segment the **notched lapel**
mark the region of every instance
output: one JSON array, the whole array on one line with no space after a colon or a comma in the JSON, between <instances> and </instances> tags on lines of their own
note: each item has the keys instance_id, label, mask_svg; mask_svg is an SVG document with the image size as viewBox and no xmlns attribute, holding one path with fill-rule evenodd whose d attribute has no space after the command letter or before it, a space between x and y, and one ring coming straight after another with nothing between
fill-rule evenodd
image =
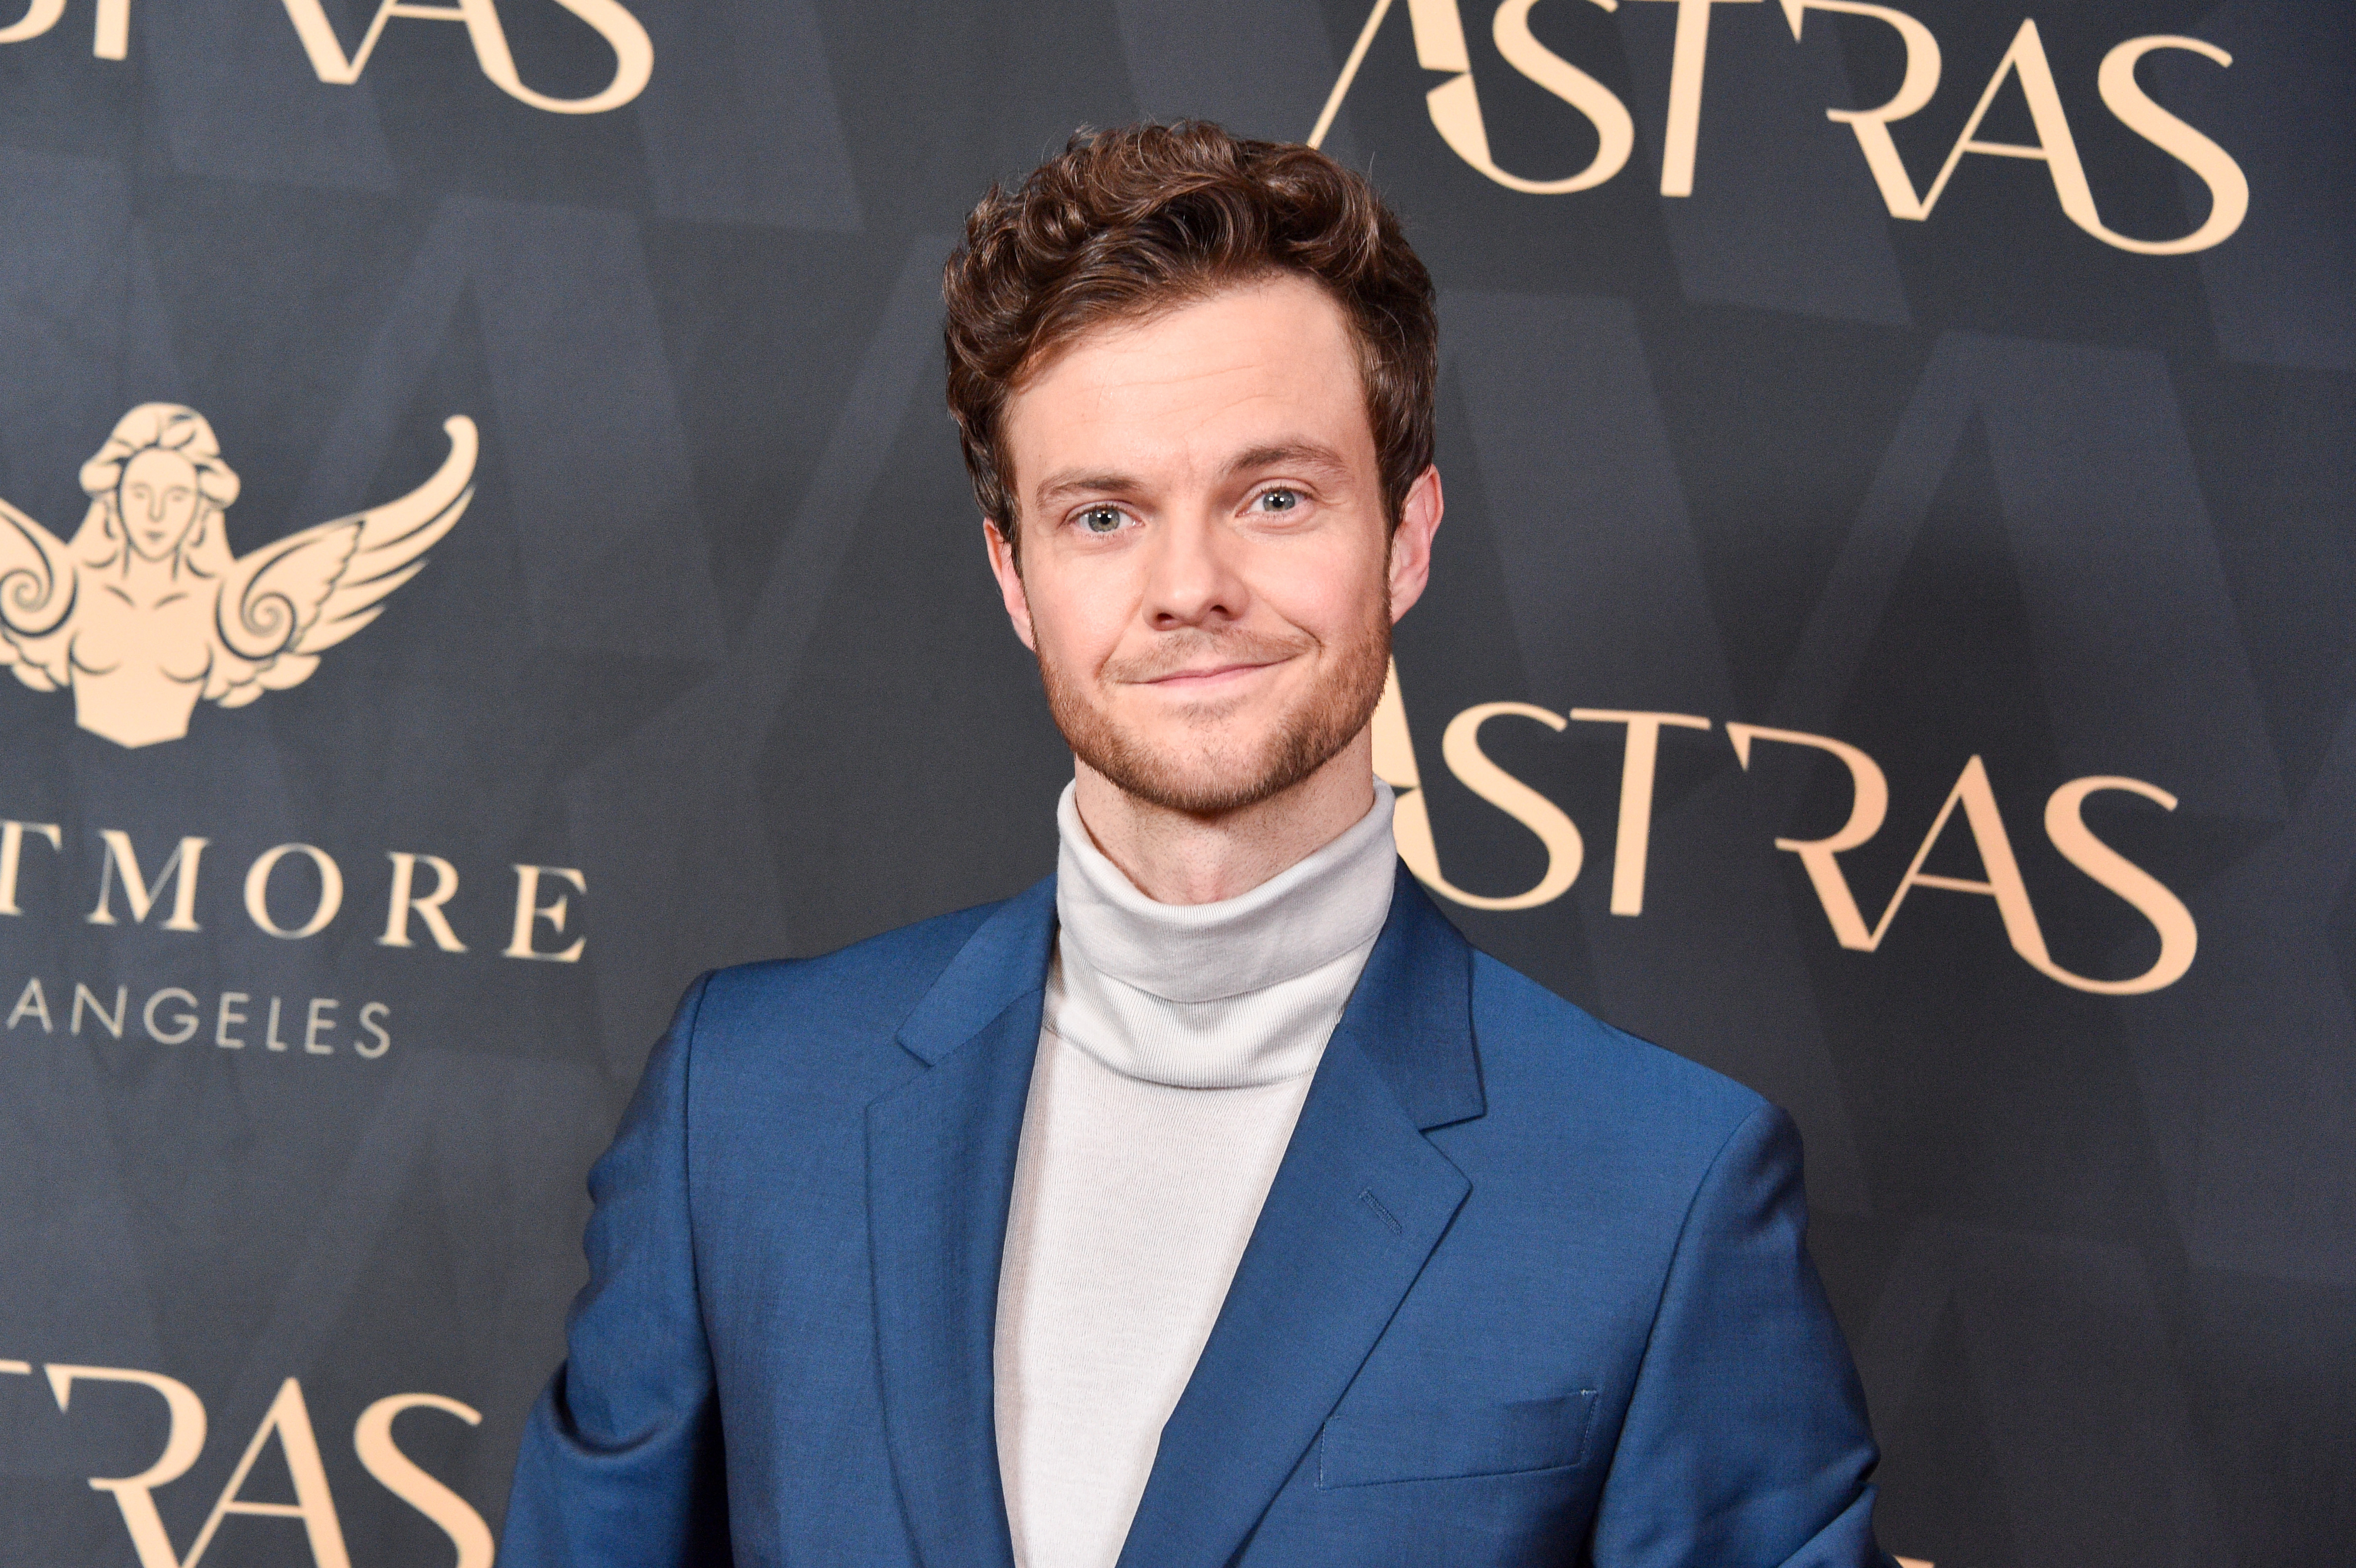
<instances>
[{"instance_id":1,"label":"notched lapel","mask_svg":"<svg viewBox=\"0 0 2356 1568\"><path fill-rule=\"evenodd\" d=\"M1044 979L1053 932L1052 880L1014 899L979 929L900 1031L901 1044L931 1068L867 1108L868 1209L879 1372L894 1472L919 1559L928 1563L1012 1568L1012 1552L997 1459L991 1369L997 1283L1022 1122L1041 1021Z\"/></svg>"},{"instance_id":2,"label":"notched lapel","mask_svg":"<svg viewBox=\"0 0 2356 1568\"><path fill-rule=\"evenodd\" d=\"M1481 1114L1483 1108L1470 1024L1470 948L1404 875L1388 921L1321 1062L1283 1160L1202 1357L1162 1434L1151 1474L1119 1561L1120 1568L1215 1568L1231 1561L1282 1487L1387 1325L1471 1189L1462 1172L1423 1134L1426 1129Z\"/></svg>"}]
</instances>

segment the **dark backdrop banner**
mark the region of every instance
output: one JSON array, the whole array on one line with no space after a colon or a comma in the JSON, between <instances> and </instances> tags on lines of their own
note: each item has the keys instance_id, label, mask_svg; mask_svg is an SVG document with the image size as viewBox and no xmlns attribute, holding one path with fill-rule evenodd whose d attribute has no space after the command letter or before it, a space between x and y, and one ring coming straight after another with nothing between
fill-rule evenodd
<instances>
[{"instance_id":1,"label":"dark backdrop banner","mask_svg":"<svg viewBox=\"0 0 2356 1568\"><path fill-rule=\"evenodd\" d=\"M522 1416L558 1359L594 1159L679 989L706 966L832 946L1023 886L1052 866L1052 798L1070 766L993 594L939 390L937 269L966 206L1087 124L1201 114L1257 136L1320 139L1394 199L1442 290L1441 464L1451 502L1430 595L1401 628L1379 746L1408 861L1472 938L1567 996L1782 1101L1804 1129L1820 1259L1884 1440L1883 1541L1940 1568L2226 1567L2340 1560L2356 1530L2356 27L2331 0L20 0L0 22L0 1558L28 1565L487 1565Z\"/></svg>"}]
</instances>

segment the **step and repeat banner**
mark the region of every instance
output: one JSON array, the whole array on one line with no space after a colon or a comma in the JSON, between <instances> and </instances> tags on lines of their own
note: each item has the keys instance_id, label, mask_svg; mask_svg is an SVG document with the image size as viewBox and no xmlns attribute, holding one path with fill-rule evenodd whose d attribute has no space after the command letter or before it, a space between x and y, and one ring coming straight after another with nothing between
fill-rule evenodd
<instances>
[{"instance_id":1,"label":"step and repeat banner","mask_svg":"<svg viewBox=\"0 0 2356 1568\"><path fill-rule=\"evenodd\" d=\"M1940 1568L2220 1567L2334 1560L2356 1527L2356 30L2331 0L7 0L0 28L0 1557L16 1565L489 1565L522 1416L558 1359L594 1160L678 991L704 967L841 943L1020 888L1050 869L1064 753L991 586L940 391L937 273L965 208L1083 125L1197 114L1367 168L1402 212L1442 292L1441 462L1450 504L1430 594L1402 627L1378 746L1408 862L1473 939L1558 991L1785 1104L1805 1131L1816 1250L1884 1441L1883 1542Z\"/></svg>"}]
</instances>

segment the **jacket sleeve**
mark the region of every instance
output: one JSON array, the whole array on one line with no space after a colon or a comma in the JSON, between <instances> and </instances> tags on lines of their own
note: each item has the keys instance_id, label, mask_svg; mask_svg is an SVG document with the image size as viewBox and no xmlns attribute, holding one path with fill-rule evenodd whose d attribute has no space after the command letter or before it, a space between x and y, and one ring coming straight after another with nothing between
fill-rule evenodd
<instances>
[{"instance_id":1,"label":"jacket sleeve","mask_svg":"<svg viewBox=\"0 0 2356 1568\"><path fill-rule=\"evenodd\" d=\"M1878 1460L1858 1378L1804 1245L1806 1217L1798 1133L1783 1112L1762 1103L1728 1138L1697 1190L1677 1244L1598 1506L1590 1552L1594 1568L1883 1568L1888 1563L1872 1538L1870 1475Z\"/></svg>"},{"instance_id":2,"label":"jacket sleeve","mask_svg":"<svg viewBox=\"0 0 2356 1568\"><path fill-rule=\"evenodd\" d=\"M729 1563L720 1426L712 1362L700 1313L688 1201L688 1087L695 1022L711 978L707 973L685 993L669 1029L653 1051L611 1146L589 1173L594 1211L584 1240L591 1275L568 1314L567 1355L526 1423L498 1556L502 1568L695 1568Z\"/></svg>"}]
</instances>

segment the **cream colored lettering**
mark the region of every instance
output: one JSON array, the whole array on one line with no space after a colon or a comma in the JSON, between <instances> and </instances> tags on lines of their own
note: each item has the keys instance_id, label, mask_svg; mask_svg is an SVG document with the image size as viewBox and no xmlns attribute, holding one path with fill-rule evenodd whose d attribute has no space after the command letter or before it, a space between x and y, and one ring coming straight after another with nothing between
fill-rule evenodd
<instances>
[{"instance_id":1,"label":"cream colored lettering","mask_svg":"<svg viewBox=\"0 0 2356 1568\"><path fill-rule=\"evenodd\" d=\"M1440 873L1427 807L1419 789L1419 778L1395 659L1389 663L1386 686L1370 725L1374 772L1395 790L1394 841L1399 856L1419 881L1444 892L1449 887Z\"/></svg>"},{"instance_id":2,"label":"cream colored lettering","mask_svg":"<svg viewBox=\"0 0 2356 1568\"><path fill-rule=\"evenodd\" d=\"M130 0L98 0L95 17L92 52L94 58L122 61L127 57L130 13Z\"/></svg>"},{"instance_id":3,"label":"cream colored lettering","mask_svg":"<svg viewBox=\"0 0 2356 1568\"><path fill-rule=\"evenodd\" d=\"M32 1368L29 1363L18 1360L7 1359L0 1359L0 1374L27 1376L31 1373Z\"/></svg>"},{"instance_id":4,"label":"cream colored lettering","mask_svg":"<svg viewBox=\"0 0 2356 1568\"><path fill-rule=\"evenodd\" d=\"M179 1568L197 1568L224 1519L230 1514L302 1520L316 1568L351 1568L308 1413L296 1379L287 1378L281 1388ZM265 1444L274 1434L292 1479L294 1503L247 1502L239 1494Z\"/></svg>"},{"instance_id":5,"label":"cream colored lettering","mask_svg":"<svg viewBox=\"0 0 2356 1568\"><path fill-rule=\"evenodd\" d=\"M534 107L555 113L585 114L615 110L637 99L650 79L654 56L650 38L635 16L616 0L556 0L557 4L597 32L616 55L615 74L600 91L579 99L552 98L530 89L520 81L494 0L383 0L355 51L347 58L320 0L284 0L284 7L319 81L335 85L357 84L389 21L396 17L464 24L482 72L507 94Z\"/></svg>"},{"instance_id":6,"label":"cream colored lettering","mask_svg":"<svg viewBox=\"0 0 2356 1568\"><path fill-rule=\"evenodd\" d=\"M284 1052L290 1048L289 1043L279 1038L279 1026L282 1012L282 999L274 994L271 999L271 1003L265 1032L265 1047L272 1051Z\"/></svg>"},{"instance_id":7,"label":"cream colored lettering","mask_svg":"<svg viewBox=\"0 0 2356 1568\"><path fill-rule=\"evenodd\" d=\"M391 1043L390 1033L383 1026L383 1021L390 1016L391 1007L382 1002L371 1002L363 1005L359 1013L361 1027L374 1036L377 1043L373 1047L356 1041L352 1047L356 1054L371 1060L379 1058L386 1054Z\"/></svg>"},{"instance_id":8,"label":"cream colored lettering","mask_svg":"<svg viewBox=\"0 0 2356 1568\"><path fill-rule=\"evenodd\" d=\"M1395 658L1388 666L1386 686L1369 726L1375 774L1399 794L1419 789L1419 778Z\"/></svg>"},{"instance_id":9,"label":"cream colored lettering","mask_svg":"<svg viewBox=\"0 0 2356 1568\"><path fill-rule=\"evenodd\" d=\"M194 994L181 988L168 987L151 994L143 1009L142 1020L148 1036L159 1044L178 1045L191 1039L200 1026L200 1015L195 1010L198 1000ZM167 1034L158 1026L157 1012L158 1004L176 998L183 1009L170 1022L173 1032Z\"/></svg>"},{"instance_id":10,"label":"cream colored lettering","mask_svg":"<svg viewBox=\"0 0 2356 1568\"><path fill-rule=\"evenodd\" d=\"M1550 800L1497 766L1479 748L1480 726L1494 717L1508 714L1533 719L1558 732L1568 727L1562 715L1523 703L1492 703L1476 705L1456 715L1442 735L1442 758L1453 775L1478 797L1513 818L1537 837L1547 852L1547 867L1538 881L1522 894L1501 897L1472 894L1453 886L1441 876L1424 801L1419 793L1411 822L1394 822L1404 851L1410 831L1419 836L1416 849L1425 866L1419 870L1415 857L1402 856L1421 879L1453 900L1471 908L1503 910L1535 908L1558 897L1574 884L1583 863L1583 842L1575 824Z\"/></svg>"},{"instance_id":11,"label":"cream colored lettering","mask_svg":"<svg viewBox=\"0 0 2356 1568\"><path fill-rule=\"evenodd\" d=\"M1907 118L1923 108L1935 93L1941 77L1941 53L1935 37L1921 20L1893 8L1859 0L1780 0L1795 41L1802 38L1805 11L1812 9L1862 16L1885 23L1899 34L1905 50L1905 70L1898 91L1887 102L1869 110L1826 109L1826 119L1851 126L1890 215L1897 218L1920 220L1929 216L1925 201L1916 194L1888 127L1891 122Z\"/></svg>"},{"instance_id":12,"label":"cream colored lettering","mask_svg":"<svg viewBox=\"0 0 2356 1568\"><path fill-rule=\"evenodd\" d=\"M44 1368L59 1412L69 1413L72 1385L78 1380L124 1382L147 1387L164 1398L168 1416L166 1442L158 1457L146 1470L125 1477L89 1477L90 1487L113 1495L142 1568L195 1568L195 1552L184 1565L174 1552L152 1496L153 1490L177 1479L192 1466L202 1452L207 1434L207 1418L201 1400L186 1384L160 1374L122 1368L50 1364Z\"/></svg>"},{"instance_id":13,"label":"cream colored lettering","mask_svg":"<svg viewBox=\"0 0 2356 1568\"><path fill-rule=\"evenodd\" d=\"M112 1013L107 1012L95 994L83 983L76 983L72 1003L70 1033L78 1036L80 1033L85 1006L102 1027L105 1028L111 1036L119 1040L123 1036L127 1006L127 986L120 986Z\"/></svg>"},{"instance_id":14,"label":"cream colored lettering","mask_svg":"<svg viewBox=\"0 0 2356 1568\"><path fill-rule=\"evenodd\" d=\"M538 903L541 876L554 875L571 883L576 891L585 896L585 878L581 871L563 867L514 865L518 887L510 944L503 952L504 957L577 963L585 947L585 937L577 939L568 948L556 951L540 951L531 945L534 926L544 919L555 935L564 933L569 897L562 894L545 905Z\"/></svg>"},{"instance_id":15,"label":"cream colored lettering","mask_svg":"<svg viewBox=\"0 0 2356 1568\"><path fill-rule=\"evenodd\" d=\"M637 98L650 79L655 56L650 38L637 19L616 0L557 0L558 4L598 32L616 55L616 73L601 91L577 100L556 99L537 92L522 84L512 59L506 52L504 36L497 30L497 16L489 0L460 0L471 7L477 6L490 26L477 32L470 20L478 57L487 74L509 95L534 107L555 113L582 114L601 113L622 107ZM495 57L489 45L495 37L499 49Z\"/></svg>"},{"instance_id":16,"label":"cream colored lettering","mask_svg":"<svg viewBox=\"0 0 2356 1568\"><path fill-rule=\"evenodd\" d=\"M223 1048L242 1048L247 1042L241 1036L231 1036L228 1032L229 1026L233 1023L241 1025L248 1022L248 1016L239 1005L252 999L247 993L225 992L220 998L217 1015L216 1044Z\"/></svg>"},{"instance_id":17,"label":"cream colored lettering","mask_svg":"<svg viewBox=\"0 0 2356 1568\"><path fill-rule=\"evenodd\" d=\"M394 1443L391 1427L395 1416L412 1409L432 1409L454 1415L472 1427L480 1423L479 1412L455 1400L427 1393L407 1393L380 1399L365 1409L354 1429L354 1447L366 1470L380 1484L442 1530L457 1548L456 1568L491 1568L496 1554L492 1537L487 1524L462 1497L412 1461Z\"/></svg>"},{"instance_id":18,"label":"cream colored lettering","mask_svg":"<svg viewBox=\"0 0 2356 1568\"><path fill-rule=\"evenodd\" d=\"M1393 0L1375 0L1352 49L1330 91L1318 119L1304 144L1312 148L1320 148L1351 87L1366 53L1391 7Z\"/></svg>"},{"instance_id":19,"label":"cream colored lettering","mask_svg":"<svg viewBox=\"0 0 2356 1568\"><path fill-rule=\"evenodd\" d=\"M62 18L65 9L65 0L31 0L24 16L16 22L0 30L0 44L12 44L45 35Z\"/></svg>"},{"instance_id":20,"label":"cream colored lettering","mask_svg":"<svg viewBox=\"0 0 2356 1568\"><path fill-rule=\"evenodd\" d=\"M135 850L126 832L102 829L101 837L108 851L102 868L101 895L96 908L86 918L89 923L113 925L119 923L111 909L111 894L119 873L134 923L144 923L161 893L166 880L177 877L172 910L162 929L192 932L199 930L193 913L200 856L210 840L193 836L182 838L157 873L152 888L141 873Z\"/></svg>"},{"instance_id":21,"label":"cream colored lettering","mask_svg":"<svg viewBox=\"0 0 2356 1568\"><path fill-rule=\"evenodd\" d=\"M1394 839L1400 857L1419 881L1451 899L1474 908L1529 908L1559 896L1575 880L1584 849L1575 825L1550 803L1495 768L1477 748L1477 726L1494 712L1513 712L1537 718L1558 731L1568 726L1557 715L1524 703L1490 704L1457 716L1447 732L1455 744L1455 753L1442 752L1451 769L1462 779L1467 766L1486 783L1504 781L1505 797L1532 814L1521 820L1541 837L1548 851L1547 871L1530 891L1510 899L1493 899L1456 888L1442 875L1414 754L1395 660L1371 726L1375 772L1395 790Z\"/></svg>"},{"instance_id":22,"label":"cream colored lettering","mask_svg":"<svg viewBox=\"0 0 2356 1568\"><path fill-rule=\"evenodd\" d=\"M2202 248L2185 242L2202 239L2204 246L2223 240L2230 228L2203 240L2222 215L2238 226L2240 215L2222 206L2200 230L2178 242L2143 242L2115 233L2102 223L2036 25L2025 18L1922 204L1922 216L1928 218L1965 153L1974 153L2045 161L2064 215L2083 231L2110 246L2137 253L2157 254ZM2132 82L2133 64L2141 56L2131 42L2112 54L2124 61L2104 101L2129 126L2169 150L2206 156L2190 144L2213 152L2213 145L2152 104ZM1976 141L1979 127L2008 76L2018 78L2038 140L2033 145ZM2202 175L2223 174L2213 158ZM2243 210L2246 209L2246 186L2242 187Z\"/></svg>"},{"instance_id":23,"label":"cream colored lettering","mask_svg":"<svg viewBox=\"0 0 2356 1568\"><path fill-rule=\"evenodd\" d=\"M2099 231L2091 193L2034 20L2025 18L1915 214L1896 214L1928 219L1964 156L1968 153L2045 161L2064 212L2074 221ZM2018 77L2038 140L2034 145L1976 141L1977 131L2008 77Z\"/></svg>"},{"instance_id":24,"label":"cream colored lettering","mask_svg":"<svg viewBox=\"0 0 2356 1568\"><path fill-rule=\"evenodd\" d=\"M2147 782L2122 777L2088 777L2066 782L2050 797L2043 818L2049 839L2072 865L2132 906L2153 926L2160 940L2160 951L2151 967L2140 975L2123 981L2097 981L2076 975L2049 962L2037 965L2040 972L2073 988L2104 994L2138 994L2160 990L2182 978L2191 966L2198 950L2198 931L2190 911L2170 890L2094 836L2083 822L2083 804L2091 794L2110 789L2137 794L2172 811L2178 804L2175 796Z\"/></svg>"},{"instance_id":25,"label":"cream colored lettering","mask_svg":"<svg viewBox=\"0 0 2356 1568\"><path fill-rule=\"evenodd\" d=\"M321 1034L334 1031L338 1026L332 1015L341 1004L337 999L315 997L309 1002L303 1047L307 1054L327 1055L335 1053L332 1043L321 1043Z\"/></svg>"},{"instance_id":26,"label":"cream colored lettering","mask_svg":"<svg viewBox=\"0 0 2356 1568\"><path fill-rule=\"evenodd\" d=\"M2069 972L2051 959L2019 870L1983 760L1971 757L1922 844L1869 940L1877 949L1909 891L1916 885L1993 897L2012 946L2037 972L2074 989L2102 994L2140 994L2172 984L2188 972L2197 951L2197 929L2190 911L2169 889L2093 835L2083 822L2083 802L2093 793L2115 789L2140 795L2173 811L2175 797L2139 779L2096 776L2067 782L2048 800L2045 827L2056 848L2077 868L2131 905L2153 925L2160 939L2160 955L2145 973L2122 981L2100 981ZM1960 802L1987 878L1982 881L1930 875L1921 869Z\"/></svg>"},{"instance_id":27,"label":"cream colored lettering","mask_svg":"<svg viewBox=\"0 0 2356 1568\"><path fill-rule=\"evenodd\" d=\"M1798 855L1820 899L1837 940L1847 948L1871 951L1879 938L1868 933L1859 909L1837 864L1837 854L1866 843L1878 832L1886 818L1889 794L1885 775L1875 761L1859 748L1827 736L1729 722L1725 728L1743 769L1749 770L1752 741L1758 739L1811 747L1831 753L1841 760L1850 774L1853 795L1850 815L1841 830L1825 839L1805 841L1776 838L1774 847Z\"/></svg>"},{"instance_id":28,"label":"cream colored lettering","mask_svg":"<svg viewBox=\"0 0 2356 1568\"><path fill-rule=\"evenodd\" d=\"M1996 902L2011 946L2042 973L2055 974L1982 758L1971 757L1938 813L1869 939L1866 950L1877 950L1911 889L1918 886L1991 897ZM1974 839L1987 878L1982 881L1924 873L1922 869L1959 803L1964 807L1966 824Z\"/></svg>"},{"instance_id":29,"label":"cream colored lettering","mask_svg":"<svg viewBox=\"0 0 2356 1568\"><path fill-rule=\"evenodd\" d=\"M1660 188L1662 196L1683 198L1692 194L1711 8L1715 4L1752 4L1758 0L1673 0L1679 7L1673 50Z\"/></svg>"},{"instance_id":30,"label":"cream colored lettering","mask_svg":"<svg viewBox=\"0 0 2356 1568\"><path fill-rule=\"evenodd\" d=\"M1670 713L1573 708L1569 714L1573 721L1621 723L1627 725L1610 907L1614 916L1641 916L1648 856L1654 789L1660 732L1664 725L1708 731L1711 723L1707 717Z\"/></svg>"},{"instance_id":31,"label":"cream colored lettering","mask_svg":"<svg viewBox=\"0 0 2356 1568\"><path fill-rule=\"evenodd\" d=\"M305 843L284 843L268 850L252 864L244 881L244 901L247 913L258 929L281 940L305 940L320 932L333 920L339 910L345 887L338 865L325 851ZM294 928L283 928L274 921L268 905L269 882L274 870L287 855L298 853L311 858L321 885L314 910L304 923Z\"/></svg>"},{"instance_id":32,"label":"cream colored lettering","mask_svg":"<svg viewBox=\"0 0 2356 1568\"><path fill-rule=\"evenodd\" d=\"M17 903L17 897L24 836L28 829L47 839L52 850L62 852L62 830L56 824L8 821L0 822L0 916L18 916L23 913Z\"/></svg>"},{"instance_id":33,"label":"cream colored lettering","mask_svg":"<svg viewBox=\"0 0 2356 1568\"><path fill-rule=\"evenodd\" d=\"M378 940L379 945L410 948L413 944L408 933L412 914L423 918L435 945L443 951L462 952L466 950L448 922L444 908L458 888L460 877L452 865L438 855L388 852L393 869L385 933ZM435 879L433 892L420 898L412 893L415 867L421 859L434 869Z\"/></svg>"},{"instance_id":34,"label":"cream colored lettering","mask_svg":"<svg viewBox=\"0 0 2356 1568\"><path fill-rule=\"evenodd\" d=\"M1633 146L1633 124L1623 104L1607 87L1547 48L1531 32L1528 17L1537 0L1505 0L1494 16L1492 33L1501 55L1518 72L1580 113L1594 125L1600 142L1595 155L1584 170L1556 180L1534 180L1502 170L1492 156L1456 0L1410 0L1409 6L1419 61L1426 70L1452 72L1452 79L1427 93L1427 107L1433 124L1452 150L1485 177L1510 188L1532 194L1561 194L1590 188L1610 180L1624 165ZM1619 0L1591 0L1603 10L1615 10Z\"/></svg>"},{"instance_id":35,"label":"cream colored lettering","mask_svg":"<svg viewBox=\"0 0 2356 1568\"><path fill-rule=\"evenodd\" d=\"M2144 242L2097 231L2105 242L2137 253L2156 255L2187 253L2214 247L2235 232L2246 216L2249 201L2248 182L2236 162L2211 140L2153 102L2136 81L2135 66L2146 54L2159 49L2182 49L2201 55L2224 69L2233 65L2228 52L2201 39L2178 36L2149 36L2125 40L2107 53L2098 71L2098 90L2104 105L2131 130L2192 170L2208 186L2211 208L2206 220L2191 232L2173 241Z\"/></svg>"},{"instance_id":36,"label":"cream colored lettering","mask_svg":"<svg viewBox=\"0 0 2356 1568\"><path fill-rule=\"evenodd\" d=\"M466 13L449 5L428 6L397 0L383 0L355 53L348 59L319 0L285 0L285 9L319 81L332 85L356 85L389 20L396 16L464 22Z\"/></svg>"},{"instance_id":37,"label":"cream colored lettering","mask_svg":"<svg viewBox=\"0 0 2356 1568\"><path fill-rule=\"evenodd\" d=\"M29 1015L37 1017L44 1034L53 1034L53 1026L41 982L37 975L28 979L8 1017L7 1027L13 1032L22 1019Z\"/></svg>"}]
</instances>

